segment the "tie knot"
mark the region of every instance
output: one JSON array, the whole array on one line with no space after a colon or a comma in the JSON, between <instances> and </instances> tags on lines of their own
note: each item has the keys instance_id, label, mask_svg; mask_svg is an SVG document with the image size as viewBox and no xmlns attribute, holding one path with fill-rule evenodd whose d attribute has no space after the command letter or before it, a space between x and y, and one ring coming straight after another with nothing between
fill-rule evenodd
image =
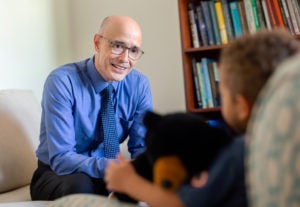
<instances>
[{"instance_id":1,"label":"tie knot","mask_svg":"<svg viewBox=\"0 0 300 207\"><path fill-rule=\"evenodd\" d=\"M108 97L111 97L113 91L113 87L110 83L106 88L105 87L101 93L105 96Z\"/></svg>"}]
</instances>

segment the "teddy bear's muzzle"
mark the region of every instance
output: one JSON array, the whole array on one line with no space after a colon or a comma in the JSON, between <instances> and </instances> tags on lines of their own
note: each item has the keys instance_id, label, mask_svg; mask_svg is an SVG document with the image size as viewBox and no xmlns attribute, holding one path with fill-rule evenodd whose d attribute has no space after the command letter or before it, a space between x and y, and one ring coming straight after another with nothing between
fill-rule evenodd
<instances>
[{"instance_id":1,"label":"teddy bear's muzzle","mask_svg":"<svg viewBox=\"0 0 300 207\"><path fill-rule=\"evenodd\" d=\"M154 164L153 172L153 176L154 184L159 186L169 191L174 192L181 186L186 179L187 177L187 173L185 168L181 161L178 157L174 156L163 156L156 160Z\"/></svg>"}]
</instances>

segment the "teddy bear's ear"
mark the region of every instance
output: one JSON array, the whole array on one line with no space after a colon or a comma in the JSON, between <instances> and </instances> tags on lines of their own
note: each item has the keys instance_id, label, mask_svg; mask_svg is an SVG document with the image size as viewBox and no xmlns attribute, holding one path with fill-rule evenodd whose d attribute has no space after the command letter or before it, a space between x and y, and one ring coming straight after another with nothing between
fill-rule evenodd
<instances>
[{"instance_id":1,"label":"teddy bear's ear","mask_svg":"<svg viewBox=\"0 0 300 207\"><path fill-rule=\"evenodd\" d=\"M150 111L146 113L144 117L143 122L148 129L154 127L152 126L156 126L158 122L162 120L162 116L156 113Z\"/></svg>"}]
</instances>

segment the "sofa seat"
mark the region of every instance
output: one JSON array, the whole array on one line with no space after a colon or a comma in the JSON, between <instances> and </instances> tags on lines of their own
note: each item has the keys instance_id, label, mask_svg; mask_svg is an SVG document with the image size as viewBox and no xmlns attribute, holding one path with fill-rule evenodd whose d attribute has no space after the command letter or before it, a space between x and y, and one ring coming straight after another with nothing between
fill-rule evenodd
<instances>
[{"instance_id":1,"label":"sofa seat","mask_svg":"<svg viewBox=\"0 0 300 207\"><path fill-rule=\"evenodd\" d=\"M29 187L32 175L37 165L37 160L35 154L35 150L38 144L41 112L41 108L32 91L28 90L10 89L5 90L0 90L0 170L0 206L18 206L23 202L28 204L27 206L35 207L44 202L37 202L31 201Z\"/></svg>"}]
</instances>

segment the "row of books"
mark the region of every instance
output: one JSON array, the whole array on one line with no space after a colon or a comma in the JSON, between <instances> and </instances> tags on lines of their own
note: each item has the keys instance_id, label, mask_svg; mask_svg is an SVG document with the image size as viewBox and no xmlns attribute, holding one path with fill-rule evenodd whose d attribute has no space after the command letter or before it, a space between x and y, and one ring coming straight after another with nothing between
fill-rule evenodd
<instances>
[{"instance_id":1,"label":"row of books","mask_svg":"<svg viewBox=\"0 0 300 207\"><path fill-rule=\"evenodd\" d=\"M217 68L217 63L215 60L207 58L202 58L199 60L192 58L191 61L193 73L194 80L195 98L196 96L195 103L196 107L199 108L203 109L208 108L212 108L220 106L220 97L218 85L219 83L219 72Z\"/></svg>"},{"instance_id":2,"label":"row of books","mask_svg":"<svg viewBox=\"0 0 300 207\"><path fill-rule=\"evenodd\" d=\"M227 44L229 40L240 36L247 33L253 33L260 29L265 28L272 29L276 27L284 27L290 30L291 34L300 34L300 4L299 0L201 0L195 3L188 3L188 16L190 25L193 47L197 47L213 45Z\"/></svg>"}]
</instances>

